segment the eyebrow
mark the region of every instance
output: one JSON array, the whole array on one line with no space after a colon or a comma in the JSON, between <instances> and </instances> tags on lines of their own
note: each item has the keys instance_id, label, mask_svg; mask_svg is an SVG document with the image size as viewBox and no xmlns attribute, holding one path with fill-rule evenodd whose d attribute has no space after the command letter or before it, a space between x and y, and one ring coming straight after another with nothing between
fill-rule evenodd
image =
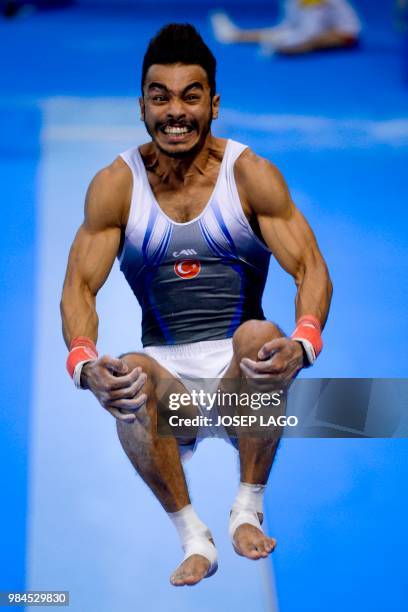
<instances>
[{"instance_id":1,"label":"eyebrow","mask_svg":"<svg viewBox=\"0 0 408 612\"><path fill-rule=\"evenodd\" d=\"M158 82L153 82L149 84L148 89L150 90L155 89L159 89L164 91L168 91L167 87L164 85Z\"/></svg>"},{"instance_id":2,"label":"eyebrow","mask_svg":"<svg viewBox=\"0 0 408 612\"><path fill-rule=\"evenodd\" d=\"M194 82L185 87L185 88L183 91L184 94L191 89L195 89L195 88L199 89L203 91L204 89L201 83L197 81L195 82Z\"/></svg>"},{"instance_id":3,"label":"eyebrow","mask_svg":"<svg viewBox=\"0 0 408 612\"><path fill-rule=\"evenodd\" d=\"M203 91L204 89L202 85L199 81L195 81L186 86L182 92L182 94L186 94L189 90L194 89L199 89ZM154 89L158 89L162 91L168 92L170 91L164 84L157 82L153 82L148 85L148 90L150 91Z\"/></svg>"}]
</instances>

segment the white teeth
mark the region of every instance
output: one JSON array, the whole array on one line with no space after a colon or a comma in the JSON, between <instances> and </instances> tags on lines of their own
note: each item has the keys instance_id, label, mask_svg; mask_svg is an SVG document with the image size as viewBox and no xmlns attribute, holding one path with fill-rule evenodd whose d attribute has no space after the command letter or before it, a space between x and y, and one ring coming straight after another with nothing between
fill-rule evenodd
<instances>
[{"instance_id":1,"label":"white teeth","mask_svg":"<svg viewBox=\"0 0 408 612\"><path fill-rule=\"evenodd\" d=\"M187 133L188 132L188 128L184 127L171 127L167 126L165 129L165 133L168 134L178 135Z\"/></svg>"}]
</instances>

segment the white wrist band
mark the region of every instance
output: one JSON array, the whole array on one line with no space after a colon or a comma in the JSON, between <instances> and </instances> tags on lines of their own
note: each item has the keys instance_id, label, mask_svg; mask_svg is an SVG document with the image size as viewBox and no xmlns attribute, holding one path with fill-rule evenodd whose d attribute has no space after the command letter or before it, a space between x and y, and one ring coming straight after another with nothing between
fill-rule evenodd
<instances>
[{"instance_id":1,"label":"white wrist band","mask_svg":"<svg viewBox=\"0 0 408 612\"><path fill-rule=\"evenodd\" d=\"M290 338L300 343L302 345L306 355L309 365L313 365L316 360L316 356L315 351L312 344L309 340L303 338L295 337Z\"/></svg>"},{"instance_id":2,"label":"white wrist band","mask_svg":"<svg viewBox=\"0 0 408 612\"><path fill-rule=\"evenodd\" d=\"M81 385L81 375L83 366L91 361L93 361L92 359L88 359L80 362L77 364L74 370L73 379L74 384L77 389L84 389Z\"/></svg>"}]
</instances>

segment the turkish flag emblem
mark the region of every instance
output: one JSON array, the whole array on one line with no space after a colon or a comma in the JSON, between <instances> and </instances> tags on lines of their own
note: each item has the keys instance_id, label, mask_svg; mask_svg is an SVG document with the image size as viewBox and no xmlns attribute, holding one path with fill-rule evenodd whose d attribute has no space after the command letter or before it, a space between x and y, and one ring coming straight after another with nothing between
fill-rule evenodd
<instances>
[{"instance_id":1,"label":"turkish flag emblem","mask_svg":"<svg viewBox=\"0 0 408 612\"><path fill-rule=\"evenodd\" d=\"M197 260L180 260L175 262L174 266L174 270L177 276L184 279L191 279L197 277L201 270L201 263Z\"/></svg>"}]
</instances>

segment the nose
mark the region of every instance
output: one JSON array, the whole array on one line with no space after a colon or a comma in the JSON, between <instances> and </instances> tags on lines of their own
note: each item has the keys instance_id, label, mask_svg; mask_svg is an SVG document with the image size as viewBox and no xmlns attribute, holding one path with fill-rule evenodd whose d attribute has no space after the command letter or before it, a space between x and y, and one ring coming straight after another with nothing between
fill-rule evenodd
<instances>
[{"instance_id":1,"label":"nose","mask_svg":"<svg viewBox=\"0 0 408 612\"><path fill-rule=\"evenodd\" d=\"M185 117L185 112L183 103L179 98L173 97L169 102L167 109L167 114L169 118L175 119L179 119Z\"/></svg>"}]
</instances>

